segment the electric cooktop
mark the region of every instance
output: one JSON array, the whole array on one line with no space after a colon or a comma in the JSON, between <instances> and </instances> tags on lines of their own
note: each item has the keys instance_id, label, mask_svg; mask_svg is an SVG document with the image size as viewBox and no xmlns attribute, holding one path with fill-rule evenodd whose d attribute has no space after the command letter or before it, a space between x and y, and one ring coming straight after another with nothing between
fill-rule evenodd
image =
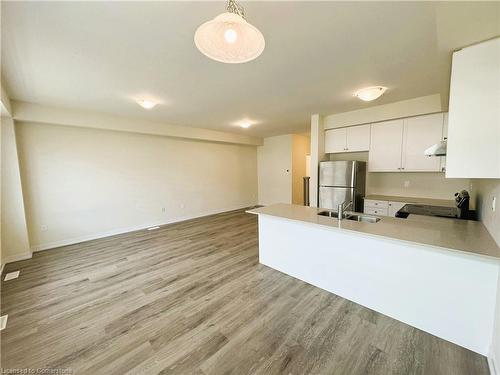
<instances>
[{"instance_id":1,"label":"electric cooktop","mask_svg":"<svg viewBox=\"0 0 500 375\"><path fill-rule=\"evenodd\" d=\"M460 218L460 210L456 207L435 206L429 205L410 204L406 204L396 213L396 217L403 218L407 218L411 214L419 215L440 217L453 218Z\"/></svg>"}]
</instances>

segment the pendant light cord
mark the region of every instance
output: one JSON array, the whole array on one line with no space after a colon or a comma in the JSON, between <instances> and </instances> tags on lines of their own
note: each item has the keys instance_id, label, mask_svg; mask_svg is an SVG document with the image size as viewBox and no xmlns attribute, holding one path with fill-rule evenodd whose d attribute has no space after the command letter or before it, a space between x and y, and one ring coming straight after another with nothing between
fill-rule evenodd
<instances>
[{"instance_id":1,"label":"pendant light cord","mask_svg":"<svg viewBox=\"0 0 500 375\"><path fill-rule=\"evenodd\" d=\"M227 8L226 8L228 12L236 14L240 16L244 19L245 19L244 10L244 8L235 1L237 0L228 0Z\"/></svg>"}]
</instances>

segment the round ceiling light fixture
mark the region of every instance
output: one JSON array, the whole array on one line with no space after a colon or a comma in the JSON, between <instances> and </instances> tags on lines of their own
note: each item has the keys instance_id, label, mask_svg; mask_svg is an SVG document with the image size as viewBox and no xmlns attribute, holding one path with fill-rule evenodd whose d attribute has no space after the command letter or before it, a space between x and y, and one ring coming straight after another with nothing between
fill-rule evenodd
<instances>
[{"instance_id":1,"label":"round ceiling light fixture","mask_svg":"<svg viewBox=\"0 0 500 375\"><path fill-rule=\"evenodd\" d=\"M151 100L141 99L142 100L137 100L137 103L142 107L145 109L150 109L154 108L157 104L157 103Z\"/></svg>"},{"instance_id":2,"label":"round ceiling light fixture","mask_svg":"<svg viewBox=\"0 0 500 375\"><path fill-rule=\"evenodd\" d=\"M238 125L242 128L246 129L250 127L251 127L252 124L250 122L246 121L244 122L242 122Z\"/></svg>"},{"instance_id":3,"label":"round ceiling light fixture","mask_svg":"<svg viewBox=\"0 0 500 375\"><path fill-rule=\"evenodd\" d=\"M265 47L265 41L263 35L257 28L246 21L243 7L234 0L228 0L227 12L221 14L211 20L200 25L195 33L194 39L196 47L205 55L214 60L225 63L244 63L252 60L258 57L263 51Z\"/></svg>"},{"instance_id":4,"label":"round ceiling light fixture","mask_svg":"<svg viewBox=\"0 0 500 375\"><path fill-rule=\"evenodd\" d=\"M372 86L374 87L369 87L358 90L354 95L355 96L364 101L371 101L376 99L383 95L387 90L387 87L379 86Z\"/></svg>"}]
</instances>

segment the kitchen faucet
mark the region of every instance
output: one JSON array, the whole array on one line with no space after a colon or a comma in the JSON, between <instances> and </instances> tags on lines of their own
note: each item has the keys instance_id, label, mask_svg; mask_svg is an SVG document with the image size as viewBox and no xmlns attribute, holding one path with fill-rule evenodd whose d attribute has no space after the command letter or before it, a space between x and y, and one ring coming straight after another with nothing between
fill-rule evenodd
<instances>
[{"instance_id":1,"label":"kitchen faucet","mask_svg":"<svg viewBox=\"0 0 500 375\"><path fill-rule=\"evenodd\" d=\"M342 220L344 215L344 212L347 208L352 207L353 202L352 200L348 201L346 200L338 205L338 220ZM346 202L350 202L346 205L345 204Z\"/></svg>"}]
</instances>

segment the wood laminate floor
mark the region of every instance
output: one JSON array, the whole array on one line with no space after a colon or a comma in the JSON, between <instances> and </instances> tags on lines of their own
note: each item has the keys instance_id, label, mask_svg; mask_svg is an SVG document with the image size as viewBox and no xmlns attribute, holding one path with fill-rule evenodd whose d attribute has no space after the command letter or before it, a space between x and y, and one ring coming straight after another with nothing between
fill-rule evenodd
<instances>
[{"instance_id":1,"label":"wood laminate floor","mask_svg":"<svg viewBox=\"0 0 500 375\"><path fill-rule=\"evenodd\" d=\"M2 314L9 314L7 328L1 332L1 359L3 368L67 368L78 374L380 374L476 375L488 374L487 361L484 357L269 268L258 263L257 217L239 210L162 227L154 231L140 231L36 253L32 259L7 265L6 271L21 270L20 278L2 283Z\"/></svg>"}]
</instances>

